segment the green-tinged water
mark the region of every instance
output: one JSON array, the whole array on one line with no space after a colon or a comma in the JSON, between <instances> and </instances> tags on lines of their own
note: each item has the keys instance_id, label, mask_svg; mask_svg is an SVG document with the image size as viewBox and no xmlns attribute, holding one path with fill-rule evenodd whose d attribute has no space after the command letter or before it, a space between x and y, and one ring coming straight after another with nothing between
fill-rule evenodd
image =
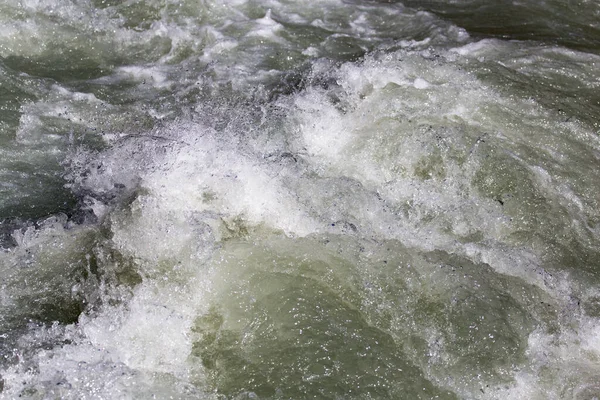
<instances>
[{"instance_id":1,"label":"green-tinged water","mask_svg":"<svg viewBox=\"0 0 600 400\"><path fill-rule=\"evenodd\" d=\"M379 1L101 1L10 0L0 5L0 399L600 399L600 42L600 10L595 2L409 1L403 4Z\"/></svg>"}]
</instances>

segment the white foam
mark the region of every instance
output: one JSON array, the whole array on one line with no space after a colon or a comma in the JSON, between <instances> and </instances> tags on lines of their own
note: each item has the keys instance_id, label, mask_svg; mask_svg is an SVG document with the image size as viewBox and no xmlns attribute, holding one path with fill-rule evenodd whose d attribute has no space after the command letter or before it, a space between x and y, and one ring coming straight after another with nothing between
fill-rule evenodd
<instances>
[{"instance_id":1,"label":"white foam","mask_svg":"<svg viewBox=\"0 0 600 400\"><path fill-rule=\"evenodd\" d=\"M416 78L413 84L415 88L420 89L425 89L429 87L430 86L428 82L425 80L421 78Z\"/></svg>"},{"instance_id":2,"label":"white foam","mask_svg":"<svg viewBox=\"0 0 600 400\"><path fill-rule=\"evenodd\" d=\"M454 48L450 50L464 56L468 55L475 56L482 50L487 50L491 47L501 44L495 39L484 39L476 42L469 43L463 46Z\"/></svg>"},{"instance_id":3,"label":"white foam","mask_svg":"<svg viewBox=\"0 0 600 400\"><path fill-rule=\"evenodd\" d=\"M529 336L527 353L530 364L525 368L516 372L514 384L506 388L499 387L492 390L487 398L500 398L562 399L566 397L576 399L588 399L590 395L600 395L597 376L597 361L600 356L600 346L596 339L599 333L600 325L590 319L584 318L579 321L577 331L566 329L557 335L549 335L540 330L535 331Z\"/></svg>"}]
</instances>

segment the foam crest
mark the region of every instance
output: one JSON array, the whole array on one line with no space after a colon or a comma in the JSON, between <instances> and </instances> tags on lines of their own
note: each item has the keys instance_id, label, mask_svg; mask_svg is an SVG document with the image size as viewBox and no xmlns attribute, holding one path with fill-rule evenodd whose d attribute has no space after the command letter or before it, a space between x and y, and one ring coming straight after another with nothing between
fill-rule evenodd
<instances>
[{"instance_id":1,"label":"foam crest","mask_svg":"<svg viewBox=\"0 0 600 400\"><path fill-rule=\"evenodd\" d=\"M543 158L524 158L516 156L531 145L526 141L538 141L541 135L552 135L552 145L562 148L562 157L579 158L575 153L565 153L572 147L571 138L580 136L581 126L565 126L555 133L542 118L550 118L548 111L528 99L522 101L524 123L536 132L524 140L520 129L505 120L504 108L514 108L502 93L481 83L472 72L465 70L462 60L456 60L452 54L432 54L429 50L371 57L361 64L346 64L333 76L341 90L333 94L313 88L296 99L298 130L296 148L305 150L333 175L343 174L358 180L368 187L377 188L378 193L390 202L413 202L430 210L442 210L456 234L465 237L475 233L480 225L489 239L504 241L521 223L501 210L509 193L498 193L495 199L480 181L482 171L496 162L487 158L494 153L503 159L507 156L523 168L523 172L555 207L566 207L575 218L593 218L593 207L586 207L587 216L580 214L583 202L595 203L582 186L577 191L579 197L566 188L557 189L557 181L568 172ZM538 164L548 165L549 170L541 169ZM581 232L582 239L588 234Z\"/></svg>"}]
</instances>

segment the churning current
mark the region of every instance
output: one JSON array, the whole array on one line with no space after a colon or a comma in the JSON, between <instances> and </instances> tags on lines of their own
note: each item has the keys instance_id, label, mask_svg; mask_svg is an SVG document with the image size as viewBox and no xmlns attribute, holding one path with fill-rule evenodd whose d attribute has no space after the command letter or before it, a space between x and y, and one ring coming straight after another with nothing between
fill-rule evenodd
<instances>
[{"instance_id":1,"label":"churning current","mask_svg":"<svg viewBox=\"0 0 600 400\"><path fill-rule=\"evenodd\" d=\"M243 0L7 0L0 3L0 399L517 399L600 399L600 3L592 0L505 1Z\"/></svg>"}]
</instances>

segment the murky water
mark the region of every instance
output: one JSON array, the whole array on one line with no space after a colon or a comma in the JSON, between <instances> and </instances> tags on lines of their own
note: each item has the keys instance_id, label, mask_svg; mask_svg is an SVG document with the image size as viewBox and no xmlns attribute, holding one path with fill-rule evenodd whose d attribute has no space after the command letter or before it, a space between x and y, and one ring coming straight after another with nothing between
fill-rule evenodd
<instances>
[{"instance_id":1,"label":"murky water","mask_svg":"<svg viewBox=\"0 0 600 400\"><path fill-rule=\"evenodd\" d=\"M600 9L598 2L414 1L218 1L10 0L0 5L0 398L57 399L598 399L600 394Z\"/></svg>"}]
</instances>

